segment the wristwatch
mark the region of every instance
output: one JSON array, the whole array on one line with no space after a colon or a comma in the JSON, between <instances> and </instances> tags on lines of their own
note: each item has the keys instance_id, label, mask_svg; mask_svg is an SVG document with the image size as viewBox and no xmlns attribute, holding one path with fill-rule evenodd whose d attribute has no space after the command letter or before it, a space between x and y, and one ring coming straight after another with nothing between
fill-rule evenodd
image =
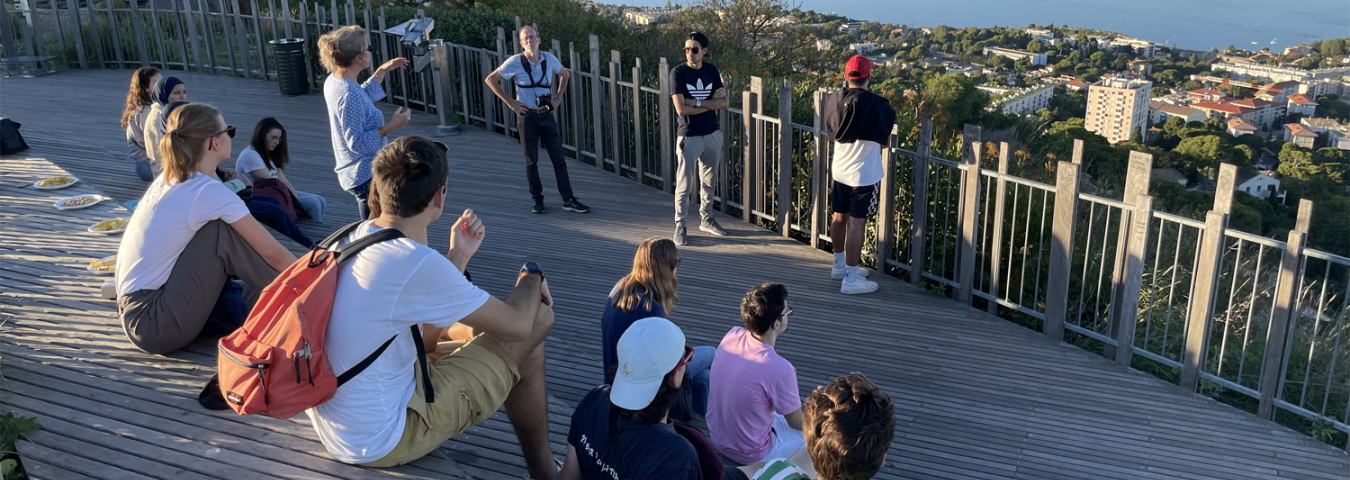
<instances>
[{"instance_id":1,"label":"wristwatch","mask_svg":"<svg viewBox=\"0 0 1350 480\"><path fill-rule=\"evenodd\" d=\"M527 262L522 267L521 272L536 273L540 275L542 282L545 277L542 266L535 262ZM541 303L545 305L551 305L547 297L541 294Z\"/></svg>"},{"instance_id":2,"label":"wristwatch","mask_svg":"<svg viewBox=\"0 0 1350 480\"><path fill-rule=\"evenodd\" d=\"M527 262L522 266L521 271L522 272L536 273L540 274L541 278L544 278L544 273L541 265L535 262Z\"/></svg>"}]
</instances>

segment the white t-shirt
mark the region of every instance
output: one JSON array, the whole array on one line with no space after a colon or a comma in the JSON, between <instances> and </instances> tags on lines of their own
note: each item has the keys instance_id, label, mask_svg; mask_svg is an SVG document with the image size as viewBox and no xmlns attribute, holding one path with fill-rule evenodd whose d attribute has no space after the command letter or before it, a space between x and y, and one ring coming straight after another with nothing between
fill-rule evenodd
<instances>
[{"instance_id":1,"label":"white t-shirt","mask_svg":"<svg viewBox=\"0 0 1350 480\"><path fill-rule=\"evenodd\" d=\"M384 457L396 447L404 431L407 405L419 380L415 377L416 349L409 326L424 323L446 328L483 306L491 296L469 282L447 258L434 250L407 238L371 245L341 267L324 346L332 372L340 375L367 357L391 337L398 336L384 353L365 370L338 389L332 399L307 411L321 442L337 460L349 463L367 463ZM343 244L380 230L366 222L349 235ZM451 398L451 392L437 398Z\"/></svg>"},{"instance_id":2,"label":"white t-shirt","mask_svg":"<svg viewBox=\"0 0 1350 480\"><path fill-rule=\"evenodd\" d=\"M832 179L840 183L854 187L863 187L876 184L884 178L884 170L881 158L881 145L876 142L860 139L850 143L834 143L835 150L831 170Z\"/></svg>"},{"instance_id":3,"label":"white t-shirt","mask_svg":"<svg viewBox=\"0 0 1350 480\"><path fill-rule=\"evenodd\" d=\"M528 108L537 109L536 96L550 94L553 76L559 74L562 69L561 63L557 58L547 51L540 51L540 63L530 62L523 53L514 55L506 59L496 70L503 78L513 81L517 86L517 100L525 104ZM522 58L530 64L531 71L527 73L521 62ZM548 85L548 87L542 87L525 88L525 86L533 84ZM547 62L547 71L544 70L544 62Z\"/></svg>"},{"instance_id":4,"label":"white t-shirt","mask_svg":"<svg viewBox=\"0 0 1350 480\"><path fill-rule=\"evenodd\" d=\"M119 247L116 276L117 292L119 297L135 291L159 289L168 279L179 256L200 228L208 222L219 219L231 224L250 214L243 201L223 184L209 176L196 173L188 181L167 186L165 174L157 176L144 194L133 213Z\"/></svg>"},{"instance_id":5,"label":"white t-shirt","mask_svg":"<svg viewBox=\"0 0 1350 480\"><path fill-rule=\"evenodd\" d=\"M254 150L252 146L248 146L242 150L237 158L235 165L235 173L239 176L247 180L250 184L259 180L250 173L256 170L266 170L272 178L277 178L277 170L274 168L267 168L260 154Z\"/></svg>"}]
</instances>

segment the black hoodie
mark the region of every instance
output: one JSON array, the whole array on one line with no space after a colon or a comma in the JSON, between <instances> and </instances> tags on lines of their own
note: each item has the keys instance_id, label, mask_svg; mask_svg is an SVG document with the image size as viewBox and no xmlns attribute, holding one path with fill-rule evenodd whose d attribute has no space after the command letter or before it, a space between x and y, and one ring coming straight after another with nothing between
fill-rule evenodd
<instances>
[{"instance_id":1,"label":"black hoodie","mask_svg":"<svg viewBox=\"0 0 1350 480\"><path fill-rule=\"evenodd\" d=\"M889 145L889 137L896 118L895 112L887 100L863 88L846 88L832 93L825 103L823 120L826 132L832 141L843 143L852 143L857 140L872 141L884 146Z\"/></svg>"}]
</instances>

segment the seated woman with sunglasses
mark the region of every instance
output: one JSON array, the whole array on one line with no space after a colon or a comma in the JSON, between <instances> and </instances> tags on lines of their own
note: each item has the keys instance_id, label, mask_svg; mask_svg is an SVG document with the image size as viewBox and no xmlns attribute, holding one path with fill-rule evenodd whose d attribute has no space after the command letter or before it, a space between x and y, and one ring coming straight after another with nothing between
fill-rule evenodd
<instances>
[{"instance_id":1,"label":"seated woman with sunglasses","mask_svg":"<svg viewBox=\"0 0 1350 480\"><path fill-rule=\"evenodd\" d=\"M606 384L612 384L618 365L616 350L619 339L634 322L649 317L670 318L678 303L676 270L680 263L679 252L673 240L655 237L646 240L638 247L630 274L622 278L611 291L601 321L603 370ZM712 345L694 348L694 358L689 364L688 375L692 381L692 412L678 410L672 411L672 418L687 419L689 413L705 414L711 366L716 350Z\"/></svg>"},{"instance_id":2,"label":"seated woman with sunglasses","mask_svg":"<svg viewBox=\"0 0 1350 480\"><path fill-rule=\"evenodd\" d=\"M188 104L174 110L169 117L166 135L159 146L164 172L151 183L132 216L119 248L116 281L118 311L130 343L149 353L166 354L184 347L201 333L231 275L238 277L251 288L246 303L256 302L258 293L296 259L252 217L241 199L212 176L220 162L231 157L230 130L216 108L203 104Z\"/></svg>"}]
</instances>

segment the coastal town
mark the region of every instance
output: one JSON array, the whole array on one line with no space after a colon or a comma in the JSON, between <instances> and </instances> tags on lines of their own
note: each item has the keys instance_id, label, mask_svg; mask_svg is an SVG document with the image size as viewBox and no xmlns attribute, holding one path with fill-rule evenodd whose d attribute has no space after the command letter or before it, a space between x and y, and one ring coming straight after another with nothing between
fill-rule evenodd
<instances>
[{"instance_id":1,"label":"coastal town","mask_svg":"<svg viewBox=\"0 0 1350 480\"><path fill-rule=\"evenodd\" d=\"M1034 24L1023 27L913 26L854 19L831 13L785 9L779 17L756 20L768 32L751 50L787 37L790 29L807 29L814 50L838 63L855 54L866 55L878 68L871 85L874 91L896 88L896 99L927 87L924 80L958 74L985 98L979 100L987 114L963 116L975 124L1007 126L1011 121L1031 125L1045 137L1058 132L1121 151L1131 149L1155 154L1153 184L1176 183L1185 190L1166 189L1158 195L1171 195L1179 206L1186 191L1214 192L1218 163L1238 164L1241 172L1234 190L1252 195L1251 204L1269 218L1289 209L1289 181L1296 178L1295 197L1316 191L1335 196L1336 205L1350 200L1350 131L1350 50L1344 37L1282 47L1229 45L1226 49L1192 50L1092 28ZM672 28L689 9L709 8L705 2L692 6L637 7L582 1L587 8L635 30ZM1012 142L1022 158L1046 155L1030 144L1054 144L1020 137ZM1089 172L1108 177L1111 168L1093 168L1100 159L1086 159ZM1280 234L1284 228L1263 230L1264 234Z\"/></svg>"}]
</instances>

